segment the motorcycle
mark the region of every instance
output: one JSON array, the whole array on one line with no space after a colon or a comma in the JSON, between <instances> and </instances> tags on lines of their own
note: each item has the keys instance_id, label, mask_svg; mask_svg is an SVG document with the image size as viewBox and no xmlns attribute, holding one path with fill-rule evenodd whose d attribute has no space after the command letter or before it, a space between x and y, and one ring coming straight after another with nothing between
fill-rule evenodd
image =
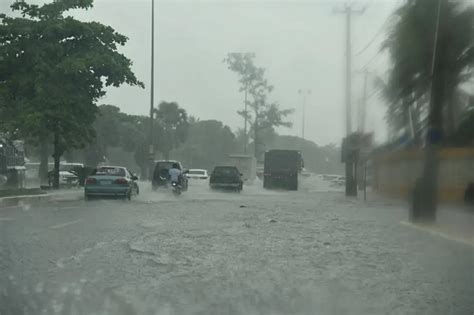
<instances>
[{"instance_id":1,"label":"motorcycle","mask_svg":"<svg viewBox=\"0 0 474 315\"><path fill-rule=\"evenodd\" d=\"M182 192L182 187L177 182L173 181L172 183L171 181L171 185L172 191L175 196L179 196Z\"/></svg>"},{"instance_id":2,"label":"motorcycle","mask_svg":"<svg viewBox=\"0 0 474 315\"><path fill-rule=\"evenodd\" d=\"M185 182L183 186L182 182L183 182L181 179L181 183L178 181L171 181L169 177L165 177L161 175L159 177L162 182L165 182L164 187L168 188L169 187L171 186L171 189L173 193L175 196L179 196L182 192L187 190L187 183Z\"/></svg>"}]
</instances>

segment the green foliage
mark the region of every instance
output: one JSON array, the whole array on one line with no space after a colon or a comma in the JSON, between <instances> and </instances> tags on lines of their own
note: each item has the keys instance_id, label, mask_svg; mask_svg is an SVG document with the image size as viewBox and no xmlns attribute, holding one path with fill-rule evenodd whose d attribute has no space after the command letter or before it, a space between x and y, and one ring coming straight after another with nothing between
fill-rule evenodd
<instances>
[{"instance_id":1,"label":"green foliage","mask_svg":"<svg viewBox=\"0 0 474 315\"><path fill-rule=\"evenodd\" d=\"M389 102L388 121L394 128L403 128L407 122L406 116L409 108L416 106L423 106L414 110L420 112L427 110L432 76L431 77L438 6L434 4L432 0L408 0L394 14L392 26L384 46L390 53L392 65L387 84L383 90L386 98ZM467 6L458 1L452 1L442 0L438 39L437 64L439 75L443 77L442 97L441 104L445 113L453 110L455 94L458 86L472 77L474 66L474 5ZM445 115L445 121L449 126L453 125L451 115Z\"/></svg>"},{"instance_id":2,"label":"green foliage","mask_svg":"<svg viewBox=\"0 0 474 315\"><path fill-rule=\"evenodd\" d=\"M93 125L96 135L95 139L90 145L86 147L84 154L86 157L86 165L95 166L99 163L111 158L110 149L112 148L116 149L120 148L125 153L132 153L137 157L136 162L140 167L145 167L144 161L141 160L147 156L145 151L141 157L142 150L146 150L147 145L146 141L149 130L149 118L144 116L129 115L120 111L118 107L111 105L100 105L97 117Z\"/></svg>"},{"instance_id":3,"label":"green foliage","mask_svg":"<svg viewBox=\"0 0 474 315\"><path fill-rule=\"evenodd\" d=\"M92 0L58 0L41 6L31 5L22 1L16 2L11 6L14 11L19 11L22 17L16 18L0 15L0 92L3 101L0 110L0 127L17 133L23 137L38 142L54 138L54 155L56 162L66 150L83 147L94 139L95 133L92 125L97 113L96 101L105 94L104 87L109 86L119 86L124 83L143 86L136 78L131 69L132 62L116 50L127 42L127 38L108 26L95 22L83 22L63 14L70 9L87 9L92 7Z\"/></svg>"},{"instance_id":4,"label":"green foliage","mask_svg":"<svg viewBox=\"0 0 474 315\"><path fill-rule=\"evenodd\" d=\"M449 140L450 144L457 146L474 146L474 110L468 114L460 124L458 128L454 134L453 134Z\"/></svg>"},{"instance_id":5,"label":"green foliage","mask_svg":"<svg viewBox=\"0 0 474 315\"><path fill-rule=\"evenodd\" d=\"M188 128L189 126L187 114L184 109L180 108L178 104L174 102L163 102L159 104L159 108L155 110L157 126L156 127L159 132L158 148L163 154L166 160L167 158L168 160L170 151L177 147L186 140L188 133Z\"/></svg>"},{"instance_id":6,"label":"green foliage","mask_svg":"<svg viewBox=\"0 0 474 315\"><path fill-rule=\"evenodd\" d=\"M189 135L186 141L177 149L172 152L172 157L181 160L187 167L202 168L210 170L217 165L225 163L229 155L238 152L238 147L236 139L230 128L219 121L213 120L206 120L202 121L196 121L189 124Z\"/></svg>"}]
</instances>

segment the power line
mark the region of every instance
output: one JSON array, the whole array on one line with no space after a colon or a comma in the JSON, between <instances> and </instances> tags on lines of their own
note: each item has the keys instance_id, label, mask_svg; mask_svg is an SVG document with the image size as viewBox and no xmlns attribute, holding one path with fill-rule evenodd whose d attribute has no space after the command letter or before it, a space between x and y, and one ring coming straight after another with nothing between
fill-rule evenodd
<instances>
[{"instance_id":1,"label":"power line","mask_svg":"<svg viewBox=\"0 0 474 315\"><path fill-rule=\"evenodd\" d=\"M389 19L386 19L384 23L382 25L378 30L371 40L366 44L366 46L358 52L354 55L356 56L358 56L360 55L372 45L385 28L386 24L388 23Z\"/></svg>"},{"instance_id":2,"label":"power line","mask_svg":"<svg viewBox=\"0 0 474 315\"><path fill-rule=\"evenodd\" d=\"M393 12L392 15L388 17L375 34L373 38L369 41L367 45L356 54L356 57L360 55L374 43L377 38L382 32L387 25L391 20L390 17L393 16ZM379 57L383 50L384 49L379 49L375 55L369 59L369 61L361 68L365 68L367 67L374 61ZM398 0L394 5L394 11L401 4L399 3L404 1L403 0Z\"/></svg>"},{"instance_id":3,"label":"power line","mask_svg":"<svg viewBox=\"0 0 474 315\"><path fill-rule=\"evenodd\" d=\"M373 61L377 59L378 55L379 57L382 51L381 48L373 57L369 59L369 61L361 68L367 68Z\"/></svg>"},{"instance_id":4,"label":"power line","mask_svg":"<svg viewBox=\"0 0 474 315\"><path fill-rule=\"evenodd\" d=\"M374 96L380 92L380 90L378 89L374 89L372 93L367 97L367 101L369 100Z\"/></svg>"}]
</instances>

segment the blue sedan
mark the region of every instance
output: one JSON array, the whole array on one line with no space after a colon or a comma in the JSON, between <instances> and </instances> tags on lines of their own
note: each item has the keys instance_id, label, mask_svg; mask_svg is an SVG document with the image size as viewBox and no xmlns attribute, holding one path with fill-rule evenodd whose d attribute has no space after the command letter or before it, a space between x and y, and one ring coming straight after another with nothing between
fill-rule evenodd
<instances>
[{"instance_id":1,"label":"blue sedan","mask_svg":"<svg viewBox=\"0 0 474 315\"><path fill-rule=\"evenodd\" d=\"M138 178L125 168L124 167L110 166L103 166L94 170L91 176L88 176L85 181L85 200L89 199L94 196L106 196L126 198L130 200L133 194L138 195L139 193L139 188L137 182Z\"/></svg>"}]
</instances>

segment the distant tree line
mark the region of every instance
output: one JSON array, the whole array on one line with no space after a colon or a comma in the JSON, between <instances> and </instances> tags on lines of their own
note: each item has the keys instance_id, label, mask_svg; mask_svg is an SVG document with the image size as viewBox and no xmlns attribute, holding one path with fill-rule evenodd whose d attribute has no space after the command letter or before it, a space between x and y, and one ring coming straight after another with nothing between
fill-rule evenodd
<instances>
[{"instance_id":1,"label":"distant tree line","mask_svg":"<svg viewBox=\"0 0 474 315\"><path fill-rule=\"evenodd\" d=\"M157 159L178 159L188 168L202 168L210 170L215 166L226 162L229 155L243 153L243 140L239 129L235 134L230 128L220 121L216 120L202 120L187 115L186 111L175 103L162 102L156 110L155 121L154 144L158 151ZM110 105L100 105L97 119L93 126L95 130L96 136L92 143L80 150L73 150L66 153L64 157L70 161L83 162L87 165L94 166L100 163L121 164L137 170L144 174L148 163L149 116L130 115L122 112L118 107ZM262 140L265 144L263 150L276 149L293 149L302 151L308 169L316 172L329 173L341 173L340 149L334 145L318 146L313 142L296 137L278 135L273 131L262 135ZM31 148L32 154L37 154L35 148ZM254 154L252 148L247 154Z\"/></svg>"}]
</instances>

